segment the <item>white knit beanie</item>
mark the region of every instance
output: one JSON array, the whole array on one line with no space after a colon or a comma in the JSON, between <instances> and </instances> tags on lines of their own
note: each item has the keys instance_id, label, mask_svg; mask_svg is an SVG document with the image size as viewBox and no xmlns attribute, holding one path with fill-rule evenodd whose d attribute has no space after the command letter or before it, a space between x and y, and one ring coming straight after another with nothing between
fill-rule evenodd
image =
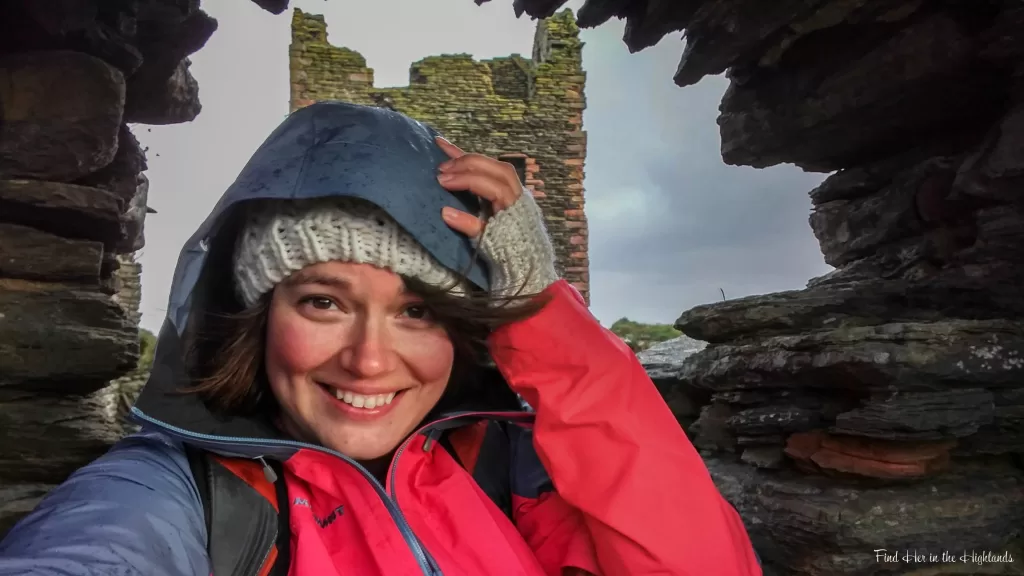
<instances>
[{"instance_id":1,"label":"white knit beanie","mask_svg":"<svg viewBox=\"0 0 1024 576\"><path fill-rule=\"evenodd\" d=\"M356 199L332 197L332 198L259 205L250 211L237 241L234 263L234 279L236 288L246 307L252 306L258 299L291 274L313 264L335 260L356 263L364 263L388 269L397 274L415 278L429 285L452 289L453 294L464 293L464 288L456 285L457 276L438 262L385 212L368 202Z\"/></svg>"}]
</instances>

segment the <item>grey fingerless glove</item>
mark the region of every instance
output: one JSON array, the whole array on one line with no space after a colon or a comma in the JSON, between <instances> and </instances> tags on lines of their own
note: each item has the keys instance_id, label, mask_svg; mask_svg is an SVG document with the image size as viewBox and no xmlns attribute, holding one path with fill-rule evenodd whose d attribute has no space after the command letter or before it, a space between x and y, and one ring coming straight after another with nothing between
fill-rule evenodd
<instances>
[{"instance_id":1,"label":"grey fingerless glove","mask_svg":"<svg viewBox=\"0 0 1024 576\"><path fill-rule=\"evenodd\" d=\"M484 234L479 246L481 254L487 259L491 272L491 294L496 296L533 295L541 292L559 279L554 266L554 251L544 224L543 214L528 190L524 190L519 199L512 205L494 215L488 220Z\"/></svg>"}]
</instances>

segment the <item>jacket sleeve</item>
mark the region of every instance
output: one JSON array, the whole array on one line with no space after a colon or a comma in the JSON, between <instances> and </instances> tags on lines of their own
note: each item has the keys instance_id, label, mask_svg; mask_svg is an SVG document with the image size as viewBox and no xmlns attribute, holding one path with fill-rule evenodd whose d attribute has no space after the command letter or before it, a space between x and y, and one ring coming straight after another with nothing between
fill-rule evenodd
<instances>
[{"instance_id":1,"label":"jacket sleeve","mask_svg":"<svg viewBox=\"0 0 1024 576\"><path fill-rule=\"evenodd\" d=\"M512 425L509 430L511 457L511 482L513 519L518 530L533 552L547 576L561 576L571 569L583 570L582 574L599 574L600 570L597 562L593 542L585 525L582 513L568 504L554 489L551 479L538 457L533 444L531 430Z\"/></svg>"},{"instance_id":2,"label":"jacket sleeve","mask_svg":"<svg viewBox=\"0 0 1024 576\"><path fill-rule=\"evenodd\" d=\"M538 457L549 474L559 497L579 513L593 543L602 576L672 575L677 576L757 576L762 573L739 513L719 494L704 464L633 353L617 336L599 325L576 290L562 279L544 291L551 299L536 316L501 327L490 338L491 353L506 380L536 411L533 443Z\"/></svg>"},{"instance_id":3,"label":"jacket sleeve","mask_svg":"<svg viewBox=\"0 0 1024 576\"><path fill-rule=\"evenodd\" d=\"M125 576L209 576L209 564L206 551L206 531L201 503L185 456L180 446L159 433L145 432L122 439L105 455L74 473L68 480L50 492L31 513L14 526L0 544L0 576L104 576L114 574Z\"/></svg>"}]
</instances>

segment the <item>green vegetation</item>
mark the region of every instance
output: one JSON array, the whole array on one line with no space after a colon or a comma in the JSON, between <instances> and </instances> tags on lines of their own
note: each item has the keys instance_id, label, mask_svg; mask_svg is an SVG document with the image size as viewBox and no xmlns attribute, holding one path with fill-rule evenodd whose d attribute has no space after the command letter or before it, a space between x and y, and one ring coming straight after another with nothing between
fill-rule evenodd
<instances>
[{"instance_id":1,"label":"green vegetation","mask_svg":"<svg viewBox=\"0 0 1024 576\"><path fill-rule=\"evenodd\" d=\"M646 324L632 321L624 317L612 324L610 330L621 338L636 352L642 351L657 343L678 337L683 334L668 324Z\"/></svg>"},{"instance_id":2,"label":"green vegetation","mask_svg":"<svg viewBox=\"0 0 1024 576\"><path fill-rule=\"evenodd\" d=\"M157 338L154 334L147 330L139 328L139 359L137 367L137 372L144 373L148 373L151 368L154 356Z\"/></svg>"},{"instance_id":3,"label":"green vegetation","mask_svg":"<svg viewBox=\"0 0 1024 576\"><path fill-rule=\"evenodd\" d=\"M129 423L127 419L128 413L137 398L149 375L153 362L157 340L154 334L145 329L139 328L139 357L136 369L111 383L117 387L117 412L119 421L122 422L123 430L126 434L137 430L137 425Z\"/></svg>"}]
</instances>

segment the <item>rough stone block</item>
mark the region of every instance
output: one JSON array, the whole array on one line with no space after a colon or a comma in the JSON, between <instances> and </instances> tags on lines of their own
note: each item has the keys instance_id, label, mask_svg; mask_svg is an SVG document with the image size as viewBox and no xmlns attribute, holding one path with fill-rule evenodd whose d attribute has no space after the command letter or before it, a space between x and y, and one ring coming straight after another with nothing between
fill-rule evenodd
<instances>
[{"instance_id":1,"label":"rough stone block","mask_svg":"<svg viewBox=\"0 0 1024 576\"><path fill-rule=\"evenodd\" d=\"M125 311L109 295L98 290L78 286L0 278L0 373L0 390L47 391L69 394L86 394L101 388L110 380L130 371L137 362L137 328L126 321Z\"/></svg>"},{"instance_id":2,"label":"rough stone block","mask_svg":"<svg viewBox=\"0 0 1024 576\"><path fill-rule=\"evenodd\" d=\"M955 445L956 441L916 442L893 442L836 436L818 430L794 434L789 437L785 449L785 454L796 461L807 471L825 470L880 479L909 479L922 478L942 471L950 465L950 451Z\"/></svg>"},{"instance_id":3,"label":"rough stone block","mask_svg":"<svg viewBox=\"0 0 1024 576\"><path fill-rule=\"evenodd\" d=\"M188 70L190 63L187 57L202 47L217 28L217 22L200 9L197 3L185 12L182 18L145 20L139 23L138 43L144 58L142 67L128 79L125 121L155 124L169 124L193 120L201 108L198 98L198 85Z\"/></svg>"},{"instance_id":4,"label":"rough stone block","mask_svg":"<svg viewBox=\"0 0 1024 576\"><path fill-rule=\"evenodd\" d=\"M15 54L0 58L0 111L4 121L0 125L0 178L28 177L60 181L69 181L98 170L111 162L116 152L125 99L125 83L121 72L97 58L73 51L47 51Z\"/></svg>"},{"instance_id":5,"label":"rough stone block","mask_svg":"<svg viewBox=\"0 0 1024 576\"><path fill-rule=\"evenodd\" d=\"M969 436L977 432L979 428L993 422L995 410L993 392L983 389L962 389L930 392L916 392L884 395L867 402L859 408L837 415L835 425L831 431L835 433L893 440L937 440L945 438ZM1024 357L1017 360L1024 365Z\"/></svg>"},{"instance_id":6,"label":"rough stone block","mask_svg":"<svg viewBox=\"0 0 1024 576\"><path fill-rule=\"evenodd\" d=\"M103 250L102 242L75 240L65 238L20 225L0 223L0 277L56 281L85 282L95 284L99 283Z\"/></svg>"},{"instance_id":7,"label":"rough stone block","mask_svg":"<svg viewBox=\"0 0 1024 576\"><path fill-rule=\"evenodd\" d=\"M168 77L162 80L153 80L147 83L133 81L129 83L129 97L125 113L126 120L130 122L156 125L175 124L193 121L202 109L199 99L199 86L189 69L191 63L189 58L182 59Z\"/></svg>"},{"instance_id":8,"label":"rough stone block","mask_svg":"<svg viewBox=\"0 0 1024 576\"><path fill-rule=\"evenodd\" d=\"M871 326L840 327L797 335L768 337L749 344L711 346L688 359L681 368L679 379L713 391L804 388L859 393L873 391L925 391L957 386L963 388L1016 387L1024 373L1024 331L1020 323L1006 320L949 320L928 323L894 323Z\"/></svg>"},{"instance_id":9,"label":"rough stone block","mask_svg":"<svg viewBox=\"0 0 1024 576\"><path fill-rule=\"evenodd\" d=\"M0 180L0 221L13 222L62 236L102 242L106 248L119 244L124 236L124 229L122 223L123 203L115 194L103 189L63 183L28 180Z\"/></svg>"},{"instance_id":10,"label":"rough stone block","mask_svg":"<svg viewBox=\"0 0 1024 576\"><path fill-rule=\"evenodd\" d=\"M145 246L144 225L148 207L148 179L143 172L147 167L145 153L127 125L123 125L119 137L120 145L113 161L105 168L78 181L77 183L107 190L114 193L120 200L123 211L120 217L122 228L122 237L113 248L121 253L130 253L141 249Z\"/></svg>"},{"instance_id":11,"label":"rough stone block","mask_svg":"<svg viewBox=\"0 0 1024 576\"><path fill-rule=\"evenodd\" d=\"M0 484L19 483L59 483L77 469L103 454L121 437L122 429L117 417L116 405L118 389L108 386L89 395L64 394L52 396L28 392L18 394L0 393Z\"/></svg>"},{"instance_id":12,"label":"rough stone block","mask_svg":"<svg viewBox=\"0 0 1024 576\"><path fill-rule=\"evenodd\" d=\"M765 563L782 573L811 576L866 575L891 576L913 574L914 567L901 562L879 562L874 550L901 551L915 549L928 552L986 550L999 554L1013 549L1014 561L1021 551L1010 547L1024 521L1024 472L1008 463L968 464L950 469L947 473L919 481L883 484L802 474L792 470L760 470L725 456L704 458L712 477L724 496L743 517L754 546ZM962 567L967 571L935 573L986 574L1012 574L1016 567L1008 562L982 567L972 563Z\"/></svg>"},{"instance_id":13,"label":"rough stone block","mask_svg":"<svg viewBox=\"0 0 1024 576\"><path fill-rule=\"evenodd\" d=\"M991 114L1001 94L992 77L975 66L975 46L968 30L950 14L935 13L898 24L871 21L849 26L844 46L833 45L839 37L827 29L808 35L788 48L790 65L746 70L738 74L756 76L758 81L732 82L723 100L720 119L723 159L729 164L764 167L789 161L810 170L831 171L887 156L929 140L948 138Z\"/></svg>"}]
</instances>

